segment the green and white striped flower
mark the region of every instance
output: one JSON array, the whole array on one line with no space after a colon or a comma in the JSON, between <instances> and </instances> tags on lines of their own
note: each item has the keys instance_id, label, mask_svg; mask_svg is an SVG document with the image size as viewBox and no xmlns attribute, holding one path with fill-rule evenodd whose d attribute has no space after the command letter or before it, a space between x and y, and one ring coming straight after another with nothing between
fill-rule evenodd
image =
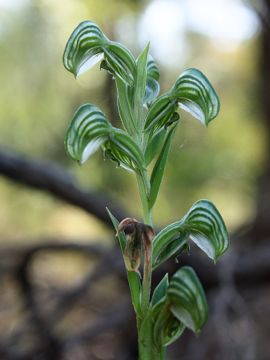
<instances>
[{"instance_id":1,"label":"green and white striped flower","mask_svg":"<svg viewBox=\"0 0 270 360\"><path fill-rule=\"evenodd\" d=\"M65 143L65 147L68 155L82 164L94 153L98 150L103 143L107 140L111 130L111 125L105 116L99 108L92 104L84 104L76 111L66 134Z\"/></svg>"},{"instance_id":2,"label":"green and white striped flower","mask_svg":"<svg viewBox=\"0 0 270 360\"><path fill-rule=\"evenodd\" d=\"M189 112L204 125L208 125L218 114L220 106L219 100L217 95L214 89L204 74L200 71L196 69L192 68L184 71L179 77L170 92L170 96L174 99L177 99L180 107L181 108Z\"/></svg>"},{"instance_id":3,"label":"green and white striped flower","mask_svg":"<svg viewBox=\"0 0 270 360\"><path fill-rule=\"evenodd\" d=\"M188 266L184 266L177 271L173 276L168 287L167 294L170 305L170 310L177 319L187 327L196 333L200 332L206 321L208 316L208 307L207 302L203 288L194 270Z\"/></svg>"},{"instance_id":4,"label":"green and white striped flower","mask_svg":"<svg viewBox=\"0 0 270 360\"><path fill-rule=\"evenodd\" d=\"M146 86L144 98L143 100L144 104L150 104L155 100L158 95L160 90L160 86L158 81L160 76L159 70L152 56L149 53L148 57L147 66L147 71Z\"/></svg>"},{"instance_id":5,"label":"green and white striped flower","mask_svg":"<svg viewBox=\"0 0 270 360\"><path fill-rule=\"evenodd\" d=\"M135 74L135 61L133 56L127 48L120 44L109 40L95 23L87 20L78 25L71 35L68 41L64 52L63 59L64 65L68 71L72 72L76 76L80 75L102 60L105 62L102 67L110 71L115 76L117 76L130 85L133 83Z\"/></svg>"},{"instance_id":6,"label":"green and white striped flower","mask_svg":"<svg viewBox=\"0 0 270 360\"><path fill-rule=\"evenodd\" d=\"M204 125L208 125L218 114L220 105L218 97L213 87L203 73L196 69L191 68L186 70L180 75L172 89L156 100L151 106L147 115L145 123L145 130L158 130L169 122L170 122L175 112L179 107L189 112Z\"/></svg>"},{"instance_id":7,"label":"green and white striped flower","mask_svg":"<svg viewBox=\"0 0 270 360\"><path fill-rule=\"evenodd\" d=\"M228 249L229 243L229 235L223 220L219 212L212 202L205 200L200 200L194 204L185 216L180 221L170 224L159 232L154 239L153 248L153 268L155 268L168 259L177 255L184 247L189 239L193 242L212 259L215 261Z\"/></svg>"}]
</instances>

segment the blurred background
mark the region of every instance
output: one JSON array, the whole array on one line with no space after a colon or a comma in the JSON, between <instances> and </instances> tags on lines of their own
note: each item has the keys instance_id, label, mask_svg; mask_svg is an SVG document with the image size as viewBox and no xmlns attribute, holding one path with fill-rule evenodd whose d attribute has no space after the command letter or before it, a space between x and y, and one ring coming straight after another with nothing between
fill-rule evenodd
<instances>
[{"instance_id":1,"label":"blurred background","mask_svg":"<svg viewBox=\"0 0 270 360\"><path fill-rule=\"evenodd\" d=\"M180 264L188 263L195 267L206 289L210 309L209 322L198 338L189 331L176 343L169 348L167 360L226 360L270 360L270 243L270 3L266 0L113 0L0 0L0 289L0 360L37 360L71 359L130 360L137 359L135 322L130 303L123 265L111 225L105 210L107 205L119 220L126 216L141 217L138 194L134 178L104 159L100 151L81 168L65 155L63 141L66 129L76 108L84 102L96 103L114 124L118 124L114 83L108 75L97 67L75 80L62 66L62 55L67 39L79 22L89 19L97 23L110 38L123 43L137 56L150 39L152 54L160 67L162 91L168 90L185 67L196 67L204 72L216 89L221 101L220 116L206 129L185 113L174 143L154 215L157 229L179 219L198 198L209 198L219 208L231 233L232 245L227 255L215 266L194 249L191 256L180 258ZM165 271L173 272L180 265L170 261L153 277L156 283Z\"/></svg>"}]
</instances>

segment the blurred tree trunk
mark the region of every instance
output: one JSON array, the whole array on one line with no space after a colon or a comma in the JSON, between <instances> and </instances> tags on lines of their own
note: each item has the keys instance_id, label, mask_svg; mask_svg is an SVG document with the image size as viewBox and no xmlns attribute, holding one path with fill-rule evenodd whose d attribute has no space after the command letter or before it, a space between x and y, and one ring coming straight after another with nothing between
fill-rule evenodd
<instances>
[{"instance_id":1,"label":"blurred tree trunk","mask_svg":"<svg viewBox=\"0 0 270 360\"><path fill-rule=\"evenodd\" d=\"M264 168L264 171L259 181L258 187L257 208L255 220L250 234L254 240L258 241L269 237L270 231L270 223L269 219L270 207L270 0L261 0L259 6L256 10L261 20L261 30L260 41L261 51L258 75L259 77L259 102L261 103L262 115L265 123L267 140L267 144ZM258 2L254 2L255 9L258 5Z\"/></svg>"}]
</instances>

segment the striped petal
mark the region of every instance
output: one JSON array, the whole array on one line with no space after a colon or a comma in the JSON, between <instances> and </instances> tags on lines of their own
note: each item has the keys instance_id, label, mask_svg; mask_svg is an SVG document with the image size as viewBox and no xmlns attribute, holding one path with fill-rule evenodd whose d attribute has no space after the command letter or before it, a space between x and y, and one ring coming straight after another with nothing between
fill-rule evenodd
<instances>
[{"instance_id":1,"label":"striped petal","mask_svg":"<svg viewBox=\"0 0 270 360\"><path fill-rule=\"evenodd\" d=\"M190 113L201 122L206 125L218 115L220 105L218 97L214 89L206 77L197 69L186 69L180 76L171 90L156 100L149 109L145 122L145 130L151 130L155 131L167 124L171 122L173 115L179 106Z\"/></svg>"},{"instance_id":2,"label":"striped petal","mask_svg":"<svg viewBox=\"0 0 270 360\"><path fill-rule=\"evenodd\" d=\"M224 222L219 212L212 202L206 200L200 200L194 204L186 215L181 221L180 226L183 230L189 233L191 240L207 254L211 259L215 260L223 254L228 249L229 243L229 236Z\"/></svg>"},{"instance_id":3,"label":"striped petal","mask_svg":"<svg viewBox=\"0 0 270 360\"><path fill-rule=\"evenodd\" d=\"M72 72L76 76L80 75L92 67L99 61L103 60L101 67L107 70L115 76L119 77L126 83L132 85L134 80L135 67L135 59L127 48L120 44L109 40L95 23L87 20L78 25L71 35L68 41L64 52L63 59L64 65L68 71Z\"/></svg>"},{"instance_id":4,"label":"striped petal","mask_svg":"<svg viewBox=\"0 0 270 360\"><path fill-rule=\"evenodd\" d=\"M161 230L154 239L153 248L153 269L169 258L177 255L185 246L189 238L209 256L214 261L224 253L228 249L229 243L229 235L223 220L220 214L214 205L209 200L200 200L193 205L189 211L183 218L183 219L168 226Z\"/></svg>"},{"instance_id":5,"label":"striped petal","mask_svg":"<svg viewBox=\"0 0 270 360\"><path fill-rule=\"evenodd\" d=\"M84 163L108 138L108 136L111 130L111 126L109 122L105 116L99 108L94 105L90 104L84 104L76 111L69 127L66 134L65 141L65 145L67 153L75 160L79 161L80 163Z\"/></svg>"},{"instance_id":6,"label":"striped petal","mask_svg":"<svg viewBox=\"0 0 270 360\"><path fill-rule=\"evenodd\" d=\"M171 311L169 306L168 301L164 301L157 304L153 314L153 339L156 346L159 351L164 347L169 345L176 341L182 334L185 329L184 323L178 320Z\"/></svg>"},{"instance_id":7,"label":"striped petal","mask_svg":"<svg viewBox=\"0 0 270 360\"><path fill-rule=\"evenodd\" d=\"M158 81L160 76L160 73L158 68L152 56L149 54L148 58L147 67L147 73L148 77L149 77Z\"/></svg>"},{"instance_id":8,"label":"striped petal","mask_svg":"<svg viewBox=\"0 0 270 360\"><path fill-rule=\"evenodd\" d=\"M148 56L147 69L146 87L145 91L144 100L143 99L144 104L149 104L153 102L156 98L158 95L160 90L160 86L158 81L160 75L159 70L154 60L151 55Z\"/></svg>"},{"instance_id":9,"label":"striped petal","mask_svg":"<svg viewBox=\"0 0 270 360\"><path fill-rule=\"evenodd\" d=\"M95 65L96 62L101 60L103 56L103 47L108 41L108 40L103 33L99 27L94 23L90 21L84 21L78 25L71 35L67 43L64 51L63 60L65 68L76 76L84 72L90 68Z\"/></svg>"},{"instance_id":10,"label":"striped petal","mask_svg":"<svg viewBox=\"0 0 270 360\"><path fill-rule=\"evenodd\" d=\"M148 130L157 131L165 125L170 122L170 120L173 116L178 107L178 105L177 100L172 100L168 94L166 94L160 97L155 101L153 103L149 109L145 122L144 128L148 131Z\"/></svg>"},{"instance_id":11,"label":"striped petal","mask_svg":"<svg viewBox=\"0 0 270 360\"><path fill-rule=\"evenodd\" d=\"M119 43L110 41L110 42L104 49L104 57L107 66L110 70L110 72L117 76L121 79L128 85L133 85L135 76L134 76L136 69L136 65L134 57L128 49Z\"/></svg>"},{"instance_id":12,"label":"striped petal","mask_svg":"<svg viewBox=\"0 0 270 360\"><path fill-rule=\"evenodd\" d=\"M182 229L179 228L179 222L171 224L166 227L159 232L154 239L153 246L153 263L152 265L154 271L157 267L161 264L170 258L178 256L185 248L187 244L188 238L188 234Z\"/></svg>"},{"instance_id":13,"label":"striped petal","mask_svg":"<svg viewBox=\"0 0 270 360\"><path fill-rule=\"evenodd\" d=\"M136 171L142 170L142 165L144 162L143 155L137 143L133 140L131 136L121 129L113 128L113 132L111 132L109 139L106 143L105 146L107 154L111 159L116 161L121 166L127 169L127 170Z\"/></svg>"},{"instance_id":14,"label":"striped petal","mask_svg":"<svg viewBox=\"0 0 270 360\"><path fill-rule=\"evenodd\" d=\"M208 80L203 73L196 69L192 68L184 71L177 80L174 86L170 92L173 99L177 99L179 103L180 107L189 112L196 118L205 125L206 125L218 115L220 105L218 97L214 89Z\"/></svg>"},{"instance_id":15,"label":"striped petal","mask_svg":"<svg viewBox=\"0 0 270 360\"><path fill-rule=\"evenodd\" d=\"M200 282L195 272L191 267L186 266L183 267L174 274L170 282L167 292L170 305L170 310L175 317L182 323L193 331L198 333L206 322L208 315L208 307L204 291Z\"/></svg>"}]
</instances>

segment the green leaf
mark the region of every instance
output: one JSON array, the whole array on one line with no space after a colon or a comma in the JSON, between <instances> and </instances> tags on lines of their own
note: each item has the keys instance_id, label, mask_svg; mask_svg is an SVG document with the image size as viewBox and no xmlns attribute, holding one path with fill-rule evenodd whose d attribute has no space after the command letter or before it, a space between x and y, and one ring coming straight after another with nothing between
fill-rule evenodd
<instances>
[{"instance_id":1,"label":"green leaf","mask_svg":"<svg viewBox=\"0 0 270 360\"><path fill-rule=\"evenodd\" d=\"M145 152L145 165L147 166L151 163L155 156L159 153L160 149L161 146L164 141L167 132L167 128L162 128L153 135L148 142Z\"/></svg>"},{"instance_id":2,"label":"green leaf","mask_svg":"<svg viewBox=\"0 0 270 360\"><path fill-rule=\"evenodd\" d=\"M153 306L166 297L166 292L169 284L168 275L169 274L165 274L165 275L155 289L153 293L151 301L151 305Z\"/></svg>"},{"instance_id":3,"label":"green leaf","mask_svg":"<svg viewBox=\"0 0 270 360\"><path fill-rule=\"evenodd\" d=\"M129 284L132 302L134 309L137 314L140 314L141 308L141 281L140 276L137 272L133 271L127 271L128 282Z\"/></svg>"},{"instance_id":4,"label":"green leaf","mask_svg":"<svg viewBox=\"0 0 270 360\"><path fill-rule=\"evenodd\" d=\"M111 126L109 122L105 116L99 108L94 105L90 104L84 104L76 111L74 115L70 125L67 131L65 139L65 147L68 154L74 159L82 163L83 163L106 141L111 130Z\"/></svg>"},{"instance_id":5,"label":"green leaf","mask_svg":"<svg viewBox=\"0 0 270 360\"><path fill-rule=\"evenodd\" d=\"M94 23L88 20L79 24L73 32L70 37L67 43L64 51L63 60L64 65L67 70L71 72L76 76L86 71L94 65L103 58L103 46L109 41L98 26Z\"/></svg>"},{"instance_id":6,"label":"green leaf","mask_svg":"<svg viewBox=\"0 0 270 360\"><path fill-rule=\"evenodd\" d=\"M149 48L149 42L143 51L139 56L136 63L136 71L135 92L134 96L135 100L135 102L138 101L140 106L142 104L143 96L144 98L146 84L147 70L147 63Z\"/></svg>"},{"instance_id":7,"label":"green leaf","mask_svg":"<svg viewBox=\"0 0 270 360\"><path fill-rule=\"evenodd\" d=\"M174 256L184 249L189 238L211 258L215 261L219 257L228 249L229 243L229 235L223 220L220 214L214 205L209 200L200 200L193 205L189 211L180 221L170 224L158 233L153 240L153 269L160 265L161 263Z\"/></svg>"},{"instance_id":8,"label":"green leaf","mask_svg":"<svg viewBox=\"0 0 270 360\"><path fill-rule=\"evenodd\" d=\"M155 100L158 95L160 90L160 86L158 82L159 78L159 70L151 55L149 54L148 58L147 67L147 71L146 86L143 103L146 104L150 104Z\"/></svg>"},{"instance_id":9,"label":"green leaf","mask_svg":"<svg viewBox=\"0 0 270 360\"><path fill-rule=\"evenodd\" d=\"M116 77L115 82L116 82L117 92L117 102L119 114L123 125L129 134L133 134L136 132L136 128L135 123L133 112L133 107L131 103L130 88L124 81L119 78Z\"/></svg>"},{"instance_id":10,"label":"green leaf","mask_svg":"<svg viewBox=\"0 0 270 360\"><path fill-rule=\"evenodd\" d=\"M108 207L106 207L106 210L111 220L117 235L119 242L122 253L124 252L127 242L126 237L124 232L120 232L120 234L118 234L118 228L119 222L110 211Z\"/></svg>"},{"instance_id":11,"label":"green leaf","mask_svg":"<svg viewBox=\"0 0 270 360\"><path fill-rule=\"evenodd\" d=\"M200 282L195 272L191 267L186 266L183 267L174 274L170 282L167 293L168 293L168 298L170 302L170 310L177 319L190 329L197 333L201 330L207 319L208 315L208 307L204 291Z\"/></svg>"},{"instance_id":12,"label":"green leaf","mask_svg":"<svg viewBox=\"0 0 270 360\"><path fill-rule=\"evenodd\" d=\"M189 112L196 118L205 125L206 125L218 115L219 110L220 106L218 97L214 89L208 80L202 72L196 69L192 68L184 71L177 80L174 86L170 92L171 96L179 101L180 107Z\"/></svg>"},{"instance_id":13,"label":"green leaf","mask_svg":"<svg viewBox=\"0 0 270 360\"><path fill-rule=\"evenodd\" d=\"M106 150L110 152L112 158L119 162L120 165L128 170L139 171L143 169L143 164L144 162L143 155L139 147L132 137L122 130L120 129L114 128L110 135L109 141L105 144Z\"/></svg>"},{"instance_id":14,"label":"green leaf","mask_svg":"<svg viewBox=\"0 0 270 360\"><path fill-rule=\"evenodd\" d=\"M136 74L134 90L133 99L133 104L135 123L136 132L140 132L143 128L144 115L143 104L143 100L145 92L146 85L147 67L147 62L149 47L149 42L143 51L139 56L136 62Z\"/></svg>"},{"instance_id":15,"label":"green leaf","mask_svg":"<svg viewBox=\"0 0 270 360\"><path fill-rule=\"evenodd\" d=\"M177 100L173 99L171 99L169 95L165 94L157 99L150 107L145 121L145 125L144 127L146 131L156 131L163 127L171 118L175 112L177 110L178 106Z\"/></svg>"},{"instance_id":16,"label":"green leaf","mask_svg":"<svg viewBox=\"0 0 270 360\"><path fill-rule=\"evenodd\" d=\"M159 190L163 176L168 155L171 144L175 130L176 126L174 125L170 130L167 135L162 149L153 169L150 180L151 188L149 200L149 207L152 208L156 200Z\"/></svg>"}]
</instances>

